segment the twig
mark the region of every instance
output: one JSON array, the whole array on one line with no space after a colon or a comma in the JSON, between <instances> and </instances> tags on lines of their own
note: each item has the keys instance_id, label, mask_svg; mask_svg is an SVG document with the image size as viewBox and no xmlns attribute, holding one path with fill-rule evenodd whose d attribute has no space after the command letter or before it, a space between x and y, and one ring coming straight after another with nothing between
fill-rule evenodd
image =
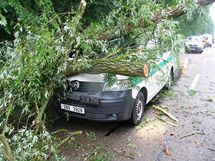
<instances>
[{"instance_id":1,"label":"twig","mask_svg":"<svg viewBox=\"0 0 215 161\"><path fill-rule=\"evenodd\" d=\"M194 132L187 134L180 137L180 139L187 137L192 136L196 134L205 135L205 133L203 132Z\"/></svg>"},{"instance_id":2,"label":"twig","mask_svg":"<svg viewBox=\"0 0 215 161\"><path fill-rule=\"evenodd\" d=\"M71 137L75 136L76 135L81 135L82 133L82 131L74 131L76 132L72 132L68 134L70 136L68 136L63 140L60 142L60 145L59 143L57 147L59 148L60 147L65 143L71 139Z\"/></svg>"},{"instance_id":3,"label":"twig","mask_svg":"<svg viewBox=\"0 0 215 161\"><path fill-rule=\"evenodd\" d=\"M6 137L2 134L0 136L0 142L4 145L4 149L3 153L8 161L14 161L14 159L11 148L8 142Z\"/></svg>"},{"instance_id":4,"label":"twig","mask_svg":"<svg viewBox=\"0 0 215 161\"><path fill-rule=\"evenodd\" d=\"M175 124L169 121L159 117L155 117L158 119L171 125L176 127L178 125L176 124Z\"/></svg>"},{"instance_id":5,"label":"twig","mask_svg":"<svg viewBox=\"0 0 215 161\"><path fill-rule=\"evenodd\" d=\"M91 156L99 150L99 147L96 147L88 156L84 158L84 161L88 160Z\"/></svg>"},{"instance_id":6,"label":"twig","mask_svg":"<svg viewBox=\"0 0 215 161\"><path fill-rule=\"evenodd\" d=\"M160 111L173 120L177 122L178 122L178 119L174 116L165 110L158 106L154 105L151 107L159 111Z\"/></svg>"},{"instance_id":7,"label":"twig","mask_svg":"<svg viewBox=\"0 0 215 161\"><path fill-rule=\"evenodd\" d=\"M215 149L209 148L207 149L214 152L215 152Z\"/></svg>"},{"instance_id":8,"label":"twig","mask_svg":"<svg viewBox=\"0 0 215 161\"><path fill-rule=\"evenodd\" d=\"M60 132L70 132L66 129L60 129L55 131L54 131L50 134L54 135Z\"/></svg>"}]
</instances>

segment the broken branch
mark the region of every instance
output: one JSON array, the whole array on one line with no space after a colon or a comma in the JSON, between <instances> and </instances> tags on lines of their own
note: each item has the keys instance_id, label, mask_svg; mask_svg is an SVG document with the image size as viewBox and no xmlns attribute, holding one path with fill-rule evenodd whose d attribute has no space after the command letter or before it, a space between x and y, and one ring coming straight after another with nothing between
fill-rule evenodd
<instances>
[{"instance_id":1,"label":"broken branch","mask_svg":"<svg viewBox=\"0 0 215 161\"><path fill-rule=\"evenodd\" d=\"M178 119L174 116L162 108L158 106L154 105L151 107L154 108L154 109L159 111L163 113L170 118L175 121L178 122Z\"/></svg>"},{"instance_id":2,"label":"broken branch","mask_svg":"<svg viewBox=\"0 0 215 161\"><path fill-rule=\"evenodd\" d=\"M215 149L209 148L207 149L214 152L215 152Z\"/></svg>"},{"instance_id":3,"label":"broken branch","mask_svg":"<svg viewBox=\"0 0 215 161\"><path fill-rule=\"evenodd\" d=\"M180 137L180 139L187 137L192 136L196 134L205 135L205 133L203 132L194 132L187 134Z\"/></svg>"},{"instance_id":4,"label":"broken branch","mask_svg":"<svg viewBox=\"0 0 215 161\"><path fill-rule=\"evenodd\" d=\"M176 127L178 125L176 124L175 124L169 121L159 117L155 117L158 119L171 125Z\"/></svg>"}]
</instances>

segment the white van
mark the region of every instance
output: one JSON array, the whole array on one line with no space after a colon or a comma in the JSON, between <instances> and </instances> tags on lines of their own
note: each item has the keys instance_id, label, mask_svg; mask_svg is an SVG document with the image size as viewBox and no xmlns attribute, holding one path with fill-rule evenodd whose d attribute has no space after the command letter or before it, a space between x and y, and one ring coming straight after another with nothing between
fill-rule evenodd
<instances>
[{"instance_id":1,"label":"white van","mask_svg":"<svg viewBox=\"0 0 215 161\"><path fill-rule=\"evenodd\" d=\"M70 77L68 79L70 82L72 90L68 95L67 99L61 101L61 109L69 112L71 116L90 120L103 121L117 121L130 120L134 125L138 125L141 121L143 117L145 106L165 85L170 86L174 78L174 73L176 68L175 63L175 59L170 52L165 52L167 53L162 54L156 64L156 67L148 70L148 77L131 77L119 75L116 76L117 80L112 85L108 85L109 83L104 80L105 74L82 74Z\"/></svg>"},{"instance_id":2,"label":"white van","mask_svg":"<svg viewBox=\"0 0 215 161\"><path fill-rule=\"evenodd\" d=\"M186 45L187 52L197 52L201 53L203 52L204 44L201 37L199 36L190 36L187 38Z\"/></svg>"}]
</instances>

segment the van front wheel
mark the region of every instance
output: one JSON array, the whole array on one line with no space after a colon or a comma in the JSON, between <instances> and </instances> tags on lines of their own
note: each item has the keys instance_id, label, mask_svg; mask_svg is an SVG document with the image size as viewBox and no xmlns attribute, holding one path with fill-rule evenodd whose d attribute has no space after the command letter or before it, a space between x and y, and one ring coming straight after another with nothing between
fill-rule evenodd
<instances>
[{"instance_id":1,"label":"van front wheel","mask_svg":"<svg viewBox=\"0 0 215 161\"><path fill-rule=\"evenodd\" d=\"M130 119L132 123L134 126L138 125L141 121L142 120L145 108L145 98L143 94L144 93L139 93L137 96L136 100L135 100L132 112L131 119Z\"/></svg>"}]
</instances>

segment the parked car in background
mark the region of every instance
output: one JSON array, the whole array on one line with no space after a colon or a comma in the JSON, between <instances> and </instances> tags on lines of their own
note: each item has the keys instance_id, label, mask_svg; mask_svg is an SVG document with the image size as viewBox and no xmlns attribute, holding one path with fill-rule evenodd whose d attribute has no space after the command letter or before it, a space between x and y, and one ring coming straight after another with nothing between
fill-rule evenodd
<instances>
[{"instance_id":1,"label":"parked car in background","mask_svg":"<svg viewBox=\"0 0 215 161\"><path fill-rule=\"evenodd\" d=\"M202 34L203 44L204 42L204 47L212 47L213 41L213 36L210 34L204 34L203 36Z\"/></svg>"},{"instance_id":2,"label":"parked car in background","mask_svg":"<svg viewBox=\"0 0 215 161\"><path fill-rule=\"evenodd\" d=\"M186 45L186 51L189 52L195 52L202 53L204 48L204 45L201 37L199 36L190 36L187 38Z\"/></svg>"}]
</instances>

